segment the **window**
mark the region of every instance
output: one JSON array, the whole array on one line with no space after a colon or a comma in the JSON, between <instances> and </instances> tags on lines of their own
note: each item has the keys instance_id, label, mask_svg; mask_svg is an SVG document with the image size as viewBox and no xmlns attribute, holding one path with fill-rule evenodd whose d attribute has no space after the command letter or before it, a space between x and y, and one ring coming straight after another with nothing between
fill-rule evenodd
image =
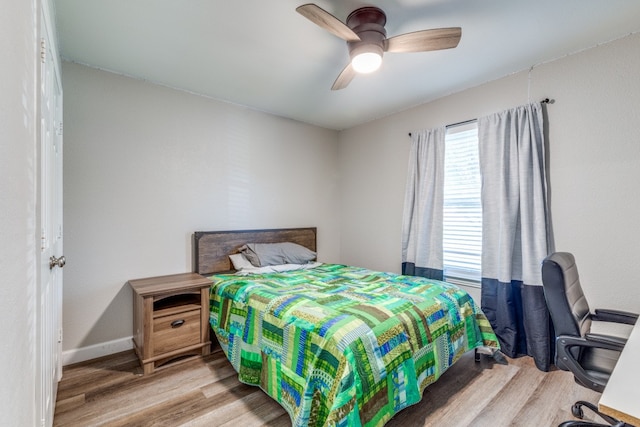
<instances>
[{"instance_id":1,"label":"window","mask_svg":"<svg viewBox=\"0 0 640 427\"><path fill-rule=\"evenodd\" d=\"M479 163L477 121L466 124L448 127L445 139L445 164L443 226L443 251L444 277L446 281L455 283L480 285L481 279L482 219L481 192L481 181Z\"/></svg>"}]
</instances>

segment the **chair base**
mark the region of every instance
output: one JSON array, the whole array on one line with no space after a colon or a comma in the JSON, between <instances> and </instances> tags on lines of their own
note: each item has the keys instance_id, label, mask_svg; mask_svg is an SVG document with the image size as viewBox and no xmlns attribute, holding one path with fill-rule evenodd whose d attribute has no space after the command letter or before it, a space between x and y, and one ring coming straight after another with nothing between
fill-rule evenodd
<instances>
[{"instance_id":1,"label":"chair base","mask_svg":"<svg viewBox=\"0 0 640 427\"><path fill-rule=\"evenodd\" d=\"M572 407L572 414L580 420L572 420L561 423L558 427L628 427L632 427L625 423L600 412L597 407L589 402L583 401L577 401ZM588 408L608 423L609 424L604 424L591 421L583 421L584 413L582 408L583 406Z\"/></svg>"}]
</instances>

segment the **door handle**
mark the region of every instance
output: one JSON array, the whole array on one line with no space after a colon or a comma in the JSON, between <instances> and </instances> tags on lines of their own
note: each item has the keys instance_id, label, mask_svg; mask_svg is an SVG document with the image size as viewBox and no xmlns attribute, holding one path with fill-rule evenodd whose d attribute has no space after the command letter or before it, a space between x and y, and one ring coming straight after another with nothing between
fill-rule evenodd
<instances>
[{"instance_id":1,"label":"door handle","mask_svg":"<svg viewBox=\"0 0 640 427\"><path fill-rule=\"evenodd\" d=\"M56 266L60 267L61 269L66 264L66 260L64 256L61 256L57 258L55 256L51 256L49 262L50 269L52 269Z\"/></svg>"}]
</instances>

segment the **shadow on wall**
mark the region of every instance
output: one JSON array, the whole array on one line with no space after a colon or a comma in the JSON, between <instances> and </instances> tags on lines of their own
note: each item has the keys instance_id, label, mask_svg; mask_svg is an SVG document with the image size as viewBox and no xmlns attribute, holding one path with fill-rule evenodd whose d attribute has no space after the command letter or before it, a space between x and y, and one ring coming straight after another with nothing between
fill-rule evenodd
<instances>
[{"instance_id":1,"label":"shadow on wall","mask_svg":"<svg viewBox=\"0 0 640 427\"><path fill-rule=\"evenodd\" d=\"M69 364L91 359L131 349L133 348L132 338L133 316L133 293L126 281L120 285L119 290L103 311L92 327L78 345L78 348L69 350L63 354L63 364ZM113 325L128 325L129 330L123 331Z\"/></svg>"}]
</instances>

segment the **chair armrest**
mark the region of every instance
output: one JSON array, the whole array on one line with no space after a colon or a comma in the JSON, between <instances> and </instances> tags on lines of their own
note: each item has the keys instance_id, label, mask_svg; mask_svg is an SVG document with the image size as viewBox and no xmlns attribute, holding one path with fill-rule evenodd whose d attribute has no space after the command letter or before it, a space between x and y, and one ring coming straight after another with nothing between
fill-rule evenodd
<instances>
[{"instance_id":1,"label":"chair armrest","mask_svg":"<svg viewBox=\"0 0 640 427\"><path fill-rule=\"evenodd\" d=\"M638 318L638 314L624 311L607 309L596 309L595 314L591 316L592 320L619 323L633 325L635 324Z\"/></svg>"},{"instance_id":2,"label":"chair armrest","mask_svg":"<svg viewBox=\"0 0 640 427\"><path fill-rule=\"evenodd\" d=\"M626 341L622 338L611 336L595 334L589 334L584 337L578 337L562 335L558 336L556 342L556 365L559 369L571 371L578 380L584 384L591 384L591 388L599 392L603 391L607 381L600 378L595 378L588 374L579 363L574 355L579 353L571 350L576 347L581 348L589 347L607 349L621 352Z\"/></svg>"},{"instance_id":3,"label":"chair armrest","mask_svg":"<svg viewBox=\"0 0 640 427\"><path fill-rule=\"evenodd\" d=\"M604 345L600 348L610 348L607 346L618 347L621 352L627 341L625 338L616 336L590 333L584 335L587 341L587 342L591 342ZM598 345L594 345L591 347L601 347Z\"/></svg>"}]
</instances>

